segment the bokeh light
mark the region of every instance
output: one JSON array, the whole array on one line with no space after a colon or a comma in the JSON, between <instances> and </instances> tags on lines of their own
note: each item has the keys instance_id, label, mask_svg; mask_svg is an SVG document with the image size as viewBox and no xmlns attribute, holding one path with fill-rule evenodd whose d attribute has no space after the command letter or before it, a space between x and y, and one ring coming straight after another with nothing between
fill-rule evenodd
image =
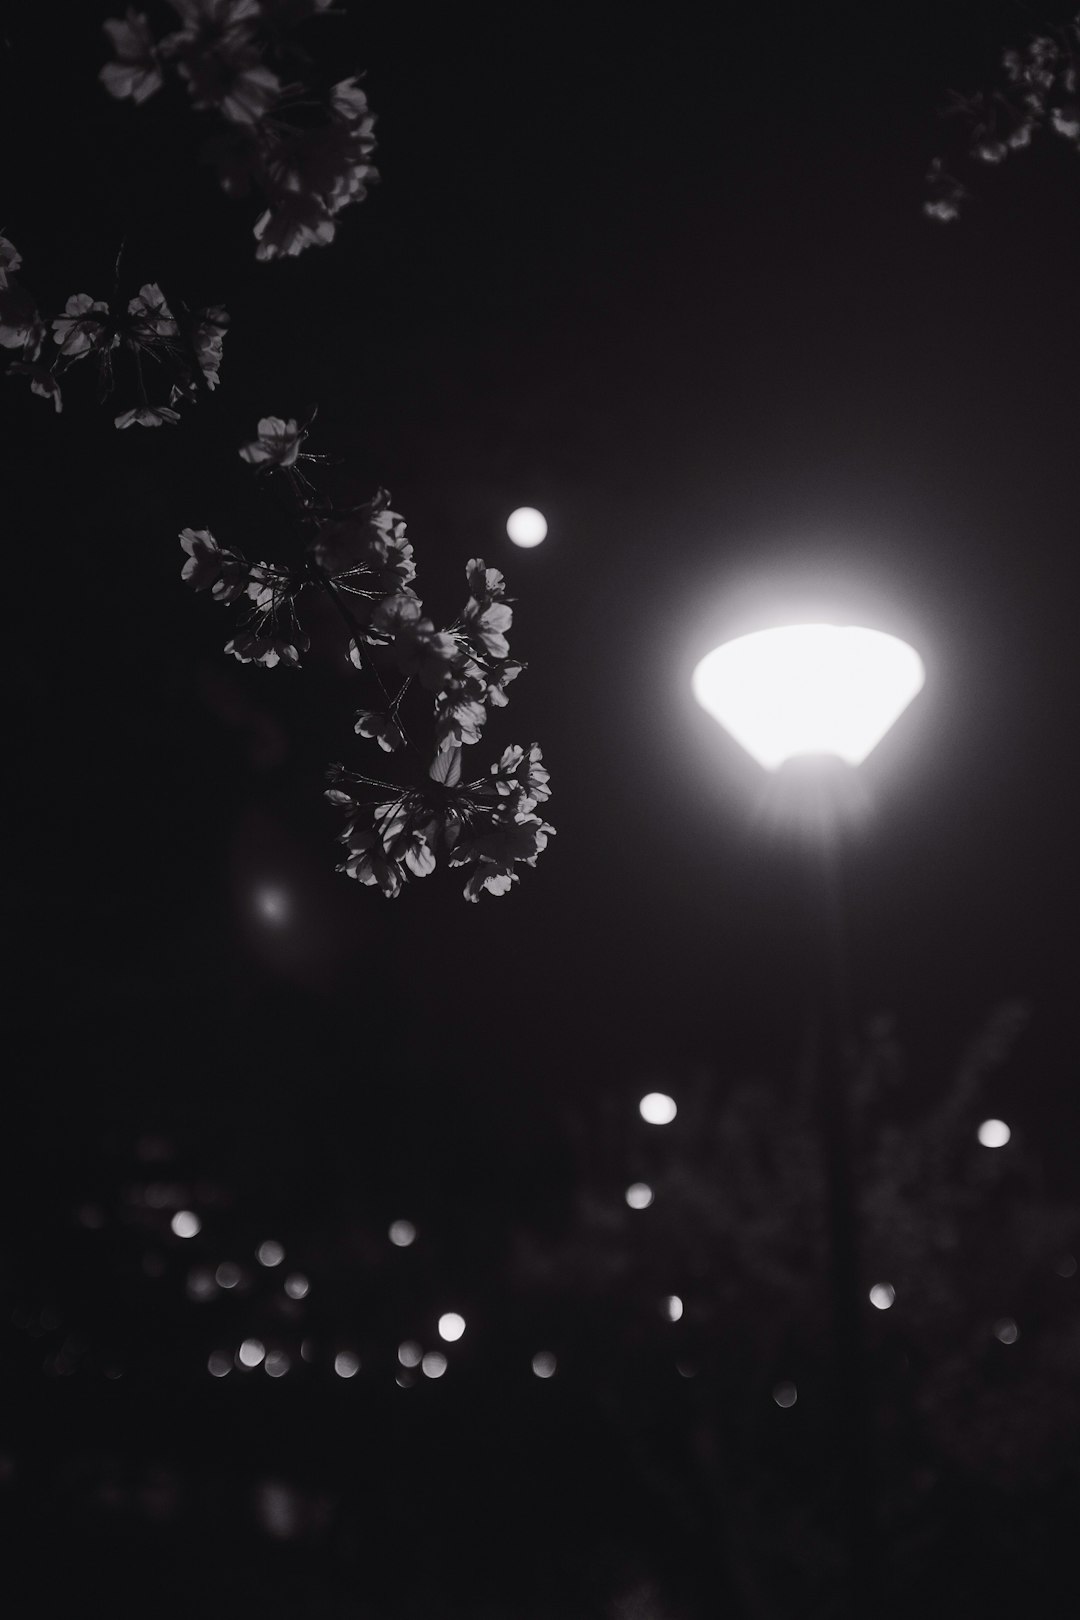
<instances>
[{"instance_id":1,"label":"bokeh light","mask_svg":"<svg viewBox=\"0 0 1080 1620\"><path fill-rule=\"evenodd\" d=\"M652 1204L654 1196L652 1189L647 1183L639 1182L631 1185L627 1188L624 1196L627 1204L633 1209L643 1209L648 1207Z\"/></svg>"},{"instance_id":2,"label":"bokeh light","mask_svg":"<svg viewBox=\"0 0 1080 1620\"><path fill-rule=\"evenodd\" d=\"M682 1318L684 1311L683 1300L675 1294L667 1297L664 1303L664 1312L670 1322L677 1322Z\"/></svg>"},{"instance_id":3,"label":"bokeh light","mask_svg":"<svg viewBox=\"0 0 1080 1620\"><path fill-rule=\"evenodd\" d=\"M532 1357L532 1370L535 1376L542 1379L552 1378L557 1369L557 1358L551 1351L540 1351Z\"/></svg>"},{"instance_id":4,"label":"bokeh light","mask_svg":"<svg viewBox=\"0 0 1080 1620\"><path fill-rule=\"evenodd\" d=\"M784 1409L789 1409L796 1404L798 1397L796 1385L790 1381L782 1381L775 1386L772 1393L772 1397L776 1405Z\"/></svg>"},{"instance_id":5,"label":"bokeh light","mask_svg":"<svg viewBox=\"0 0 1080 1620\"><path fill-rule=\"evenodd\" d=\"M265 1356L265 1347L259 1339L249 1338L243 1341L238 1352L238 1359L245 1368L253 1368L258 1366Z\"/></svg>"},{"instance_id":6,"label":"bokeh light","mask_svg":"<svg viewBox=\"0 0 1080 1620\"><path fill-rule=\"evenodd\" d=\"M1077 1273L1077 1259L1070 1254L1062 1256L1056 1264L1055 1269L1058 1275L1063 1278L1072 1278Z\"/></svg>"},{"instance_id":7,"label":"bokeh light","mask_svg":"<svg viewBox=\"0 0 1080 1620\"><path fill-rule=\"evenodd\" d=\"M535 508L522 507L514 510L507 519L506 528L509 539L516 545L523 548L531 548L540 544L546 537L548 530L547 522L543 514Z\"/></svg>"},{"instance_id":8,"label":"bokeh light","mask_svg":"<svg viewBox=\"0 0 1080 1620\"><path fill-rule=\"evenodd\" d=\"M287 921L289 912L289 897L283 889L269 885L264 885L255 891L255 906L259 916L269 923L280 924Z\"/></svg>"},{"instance_id":9,"label":"bokeh light","mask_svg":"<svg viewBox=\"0 0 1080 1620\"><path fill-rule=\"evenodd\" d=\"M989 1148L998 1148L1007 1144L1011 1136L1011 1130L1005 1122L998 1119L989 1119L982 1122L978 1128L977 1134L980 1144Z\"/></svg>"},{"instance_id":10,"label":"bokeh light","mask_svg":"<svg viewBox=\"0 0 1080 1620\"><path fill-rule=\"evenodd\" d=\"M673 1121L677 1113L677 1106L673 1098L665 1094L653 1092L646 1095L640 1100L639 1109L642 1118L648 1123L655 1125L664 1125Z\"/></svg>"},{"instance_id":11,"label":"bokeh light","mask_svg":"<svg viewBox=\"0 0 1080 1620\"><path fill-rule=\"evenodd\" d=\"M256 1252L259 1263L265 1267L271 1268L280 1265L286 1256L282 1244L272 1240L266 1240L260 1244Z\"/></svg>"},{"instance_id":12,"label":"bokeh light","mask_svg":"<svg viewBox=\"0 0 1080 1620\"><path fill-rule=\"evenodd\" d=\"M310 1290L310 1284L308 1278L303 1273L292 1273L285 1278L284 1289L289 1298L295 1300L300 1300L306 1297Z\"/></svg>"},{"instance_id":13,"label":"bokeh light","mask_svg":"<svg viewBox=\"0 0 1080 1620\"><path fill-rule=\"evenodd\" d=\"M352 1378L360 1371L360 1361L358 1356L350 1351L342 1351L335 1354L334 1365L335 1373L342 1378Z\"/></svg>"},{"instance_id":14,"label":"bokeh light","mask_svg":"<svg viewBox=\"0 0 1080 1620\"><path fill-rule=\"evenodd\" d=\"M187 1279L187 1293L191 1299L202 1302L212 1298L218 1289L213 1273L204 1267L198 1267L191 1270Z\"/></svg>"},{"instance_id":15,"label":"bokeh light","mask_svg":"<svg viewBox=\"0 0 1080 1620\"><path fill-rule=\"evenodd\" d=\"M239 1267L231 1261L225 1261L217 1266L214 1276L218 1286L224 1289L233 1289L240 1283L241 1275Z\"/></svg>"},{"instance_id":16,"label":"bokeh light","mask_svg":"<svg viewBox=\"0 0 1080 1620\"><path fill-rule=\"evenodd\" d=\"M420 1365L423 1354L422 1346L415 1341L404 1341L399 1345L397 1354L400 1364L406 1368L414 1368Z\"/></svg>"},{"instance_id":17,"label":"bokeh light","mask_svg":"<svg viewBox=\"0 0 1080 1620\"><path fill-rule=\"evenodd\" d=\"M192 1211L184 1209L177 1211L173 1216L170 1223L172 1232L180 1238L187 1239L195 1237L201 1230L201 1219Z\"/></svg>"},{"instance_id":18,"label":"bokeh light","mask_svg":"<svg viewBox=\"0 0 1080 1620\"><path fill-rule=\"evenodd\" d=\"M451 1312L441 1315L438 1322L438 1331L441 1338L447 1342L455 1342L461 1338L465 1330L465 1319L458 1313Z\"/></svg>"},{"instance_id":19,"label":"bokeh light","mask_svg":"<svg viewBox=\"0 0 1080 1620\"><path fill-rule=\"evenodd\" d=\"M895 1291L890 1283L879 1283L872 1286L869 1292L869 1298L872 1305L879 1310L886 1310L891 1307L895 1299Z\"/></svg>"},{"instance_id":20,"label":"bokeh light","mask_svg":"<svg viewBox=\"0 0 1080 1620\"><path fill-rule=\"evenodd\" d=\"M439 1351L429 1351L423 1356L421 1365L424 1375L430 1378L440 1378L446 1372L448 1364L447 1358Z\"/></svg>"},{"instance_id":21,"label":"bokeh light","mask_svg":"<svg viewBox=\"0 0 1080 1620\"><path fill-rule=\"evenodd\" d=\"M265 1372L274 1379L285 1375L289 1370L291 1363L290 1358L286 1352L278 1349L269 1352L265 1359Z\"/></svg>"},{"instance_id":22,"label":"bokeh light","mask_svg":"<svg viewBox=\"0 0 1080 1620\"><path fill-rule=\"evenodd\" d=\"M1003 1318L995 1322L992 1330L995 1337L1002 1343L1008 1345L1015 1343L1019 1336L1019 1330L1015 1320L1008 1318Z\"/></svg>"},{"instance_id":23,"label":"bokeh light","mask_svg":"<svg viewBox=\"0 0 1080 1620\"><path fill-rule=\"evenodd\" d=\"M208 1359L208 1369L211 1375L217 1378L222 1378L228 1375L232 1369L232 1357L223 1351L218 1350L211 1353Z\"/></svg>"},{"instance_id":24,"label":"bokeh light","mask_svg":"<svg viewBox=\"0 0 1080 1620\"><path fill-rule=\"evenodd\" d=\"M389 1238L391 1243L398 1247L407 1247L413 1243L417 1235L415 1226L409 1220L394 1220L389 1229Z\"/></svg>"}]
</instances>

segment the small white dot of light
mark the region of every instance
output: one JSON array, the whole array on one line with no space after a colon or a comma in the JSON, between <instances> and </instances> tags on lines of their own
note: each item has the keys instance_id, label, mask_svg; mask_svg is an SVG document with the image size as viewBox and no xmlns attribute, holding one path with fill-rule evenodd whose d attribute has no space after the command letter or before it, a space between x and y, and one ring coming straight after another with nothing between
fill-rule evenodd
<instances>
[{"instance_id":1,"label":"small white dot of light","mask_svg":"<svg viewBox=\"0 0 1080 1620\"><path fill-rule=\"evenodd\" d=\"M306 1338L302 1341L300 1351L301 1357L304 1361L309 1363L313 1361L314 1357L314 1345L312 1340Z\"/></svg>"},{"instance_id":2,"label":"small white dot of light","mask_svg":"<svg viewBox=\"0 0 1080 1620\"><path fill-rule=\"evenodd\" d=\"M441 1315L438 1322L438 1331L441 1338L447 1342L455 1342L461 1338L465 1331L466 1324L464 1318L457 1313L451 1312Z\"/></svg>"},{"instance_id":3,"label":"small white dot of light","mask_svg":"<svg viewBox=\"0 0 1080 1620\"><path fill-rule=\"evenodd\" d=\"M439 1378L446 1372L448 1364L447 1359L441 1352L430 1351L423 1356L421 1365L424 1375L430 1378Z\"/></svg>"},{"instance_id":4,"label":"small white dot of light","mask_svg":"<svg viewBox=\"0 0 1080 1620\"><path fill-rule=\"evenodd\" d=\"M667 1317L671 1322L677 1322L682 1318L684 1310L683 1300L678 1296L672 1295L665 1300L664 1310Z\"/></svg>"},{"instance_id":5,"label":"small white dot of light","mask_svg":"<svg viewBox=\"0 0 1080 1620\"><path fill-rule=\"evenodd\" d=\"M179 1210L172 1216L170 1224L173 1232L177 1236L186 1240L195 1237L201 1230L201 1220L194 1212L187 1210Z\"/></svg>"},{"instance_id":6,"label":"small white dot of light","mask_svg":"<svg viewBox=\"0 0 1080 1620\"><path fill-rule=\"evenodd\" d=\"M274 1379L285 1375L289 1370L291 1363L289 1356L285 1352L278 1350L273 1350L265 1357L265 1372Z\"/></svg>"},{"instance_id":7,"label":"small white dot of light","mask_svg":"<svg viewBox=\"0 0 1080 1620\"><path fill-rule=\"evenodd\" d=\"M291 1299L298 1300L305 1298L311 1289L307 1277L300 1273L294 1273L285 1278L284 1290Z\"/></svg>"},{"instance_id":8,"label":"small white dot of light","mask_svg":"<svg viewBox=\"0 0 1080 1620\"><path fill-rule=\"evenodd\" d=\"M646 1183L634 1183L626 1189L625 1196L626 1203L633 1209L643 1209L649 1207L653 1201L654 1196L651 1188Z\"/></svg>"},{"instance_id":9,"label":"small white dot of light","mask_svg":"<svg viewBox=\"0 0 1080 1620\"><path fill-rule=\"evenodd\" d=\"M215 1274L215 1279L219 1286L225 1289L230 1289L236 1287L240 1280L240 1272L238 1267L234 1262L226 1261L218 1265Z\"/></svg>"},{"instance_id":10,"label":"small white dot of light","mask_svg":"<svg viewBox=\"0 0 1080 1620\"><path fill-rule=\"evenodd\" d=\"M537 1352L532 1359L532 1370L536 1377L543 1379L551 1378L557 1370L557 1357L552 1353L547 1351Z\"/></svg>"},{"instance_id":11,"label":"small white dot of light","mask_svg":"<svg viewBox=\"0 0 1080 1620\"><path fill-rule=\"evenodd\" d=\"M187 1292L191 1298L200 1301L204 1301L212 1297L217 1287L213 1274L205 1268L196 1268L189 1273L187 1284Z\"/></svg>"},{"instance_id":12,"label":"small white dot of light","mask_svg":"<svg viewBox=\"0 0 1080 1620\"><path fill-rule=\"evenodd\" d=\"M1019 1336L1019 1330L1015 1321L1010 1318L1003 1318L995 1323L993 1329L994 1336L1003 1344L1014 1344Z\"/></svg>"},{"instance_id":13,"label":"small white dot of light","mask_svg":"<svg viewBox=\"0 0 1080 1620\"><path fill-rule=\"evenodd\" d=\"M258 890L256 896L256 906L261 916L269 922L282 922L286 920L289 908L288 896L282 889L267 886Z\"/></svg>"},{"instance_id":14,"label":"small white dot of light","mask_svg":"<svg viewBox=\"0 0 1080 1620\"><path fill-rule=\"evenodd\" d=\"M880 1283L872 1286L869 1292L869 1298L872 1305L879 1310L888 1310L895 1301L895 1291L891 1284L885 1283Z\"/></svg>"},{"instance_id":15,"label":"small white dot of light","mask_svg":"<svg viewBox=\"0 0 1080 1620\"><path fill-rule=\"evenodd\" d=\"M222 1351L213 1351L208 1359L208 1369L211 1375L217 1378L222 1378L228 1375L232 1368L232 1358L226 1353Z\"/></svg>"},{"instance_id":16,"label":"small white dot of light","mask_svg":"<svg viewBox=\"0 0 1080 1620\"><path fill-rule=\"evenodd\" d=\"M248 1368L254 1368L263 1360L265 1349L261 1341L254 1339L246 1339L242 1343L238 1352L238 1358L242 1365Z\"/></svg>"},{"instance_id":17,"label":"small white dot of light","mask_svg":"<svg viewBox=\"0 0 1080 1620\"><path fill-rule=\"evenodd\" d=\"M339 1377L346 1378L352 1378L360 1371L360 1360L353 1352L343 1351L336 1354L334 1362L334 1370Z\"/></svg>"},{"instance_id":18,"label":"small white dot of light","mask_svg":"<svg viewBox=\"0 0 1080 1620\"><path fill-rule=\"evenodd\" d=\"M506 528L508 536L515 545L526 548L531 548L541 543L547 535L548 529L546 520L542 513L532 507L523 507L514 510L507 519Z\"/></svg>"},{"instance_id":19,"label":"small white dot of light","mask_svg":"<svg viewBox=\"0 0 1080 1620\"><path fill-rule=\"evenodd\" d=\"M1003 1121L995 1119L988 1119L979 1125L977 1134L980 1144L989 1148L997 1148L1006 1145L1010 1139L1011 1133L1009 1126Z\"/></svg>"},{"instance_id":20,"label":"small white dot of light","mask_svg":"<svg viewBox=\"0 0 1080 1620\"><path fill-rule=\"evenodd\" d=\"M416 1228L409 1220L394 1220L389 1229L389 1239L394 1246L403 1247L411 1246L416 1237Z\"/></svg>"},{"instance_id":21,"label":"small white dot of light","mask_svg":"<svg viewBox=\"0 0 1080 1620\"><path fill-rule=\"evenodd\" d=\"M270 1239L260 1244L256 1252L259 1263L265 1267L270 1268L280 1265L285 1257L285 1251L281 1244Z\"/></svg>"},{"instance_id":22,"label":"small white dot of light","mask_svg":"<svg viewBox=\"0 0 1080 1620\"><path fill-rule=\"evenodd\" d=\"M784 1381L775 1386L772 1393L772 1397L775 1403L783 1409L792 1408L797 1402L797 1390L795 1384L789 1381Z\"/></svg>"},{"instance_id":23,"label":"small white dot of light","mask_svg":"<svg viewBox=\"0 0 1080 1620\"><path fill-rule=\"evenodd\" d=\"M414 1341L405 1341L399 1345L397 1354L400 1364L407 1368L414 1368L420 1364L423 1356L422 1346Z\"/></svg>"},{"instance_id":24,"label":"small white dot of light","mask_svg":"<svg viewBox=\"0 0 1080 1620\"><path fill-rule=\"evenodd\" d=\"M677 1113L677 1105L671 1097L661 1093L649 1093L640 1100L639 1111L643 1120L654 1125L665 1125L673 1121Z\"/></svg>"},{"instance_id":25,"label":"small white dot of light","mask_svg":"<svg viewBox=\"0 0 1080 1620\"><path fill-rule=\"evenodd\" d=\"M1057 1274L1063 1278L1071 1278L1077 1273L1077 1261L1075 1257L1071 1255L1065 1255L1058 1262L1055 1268Z\"/></svg>"}]
</instances>

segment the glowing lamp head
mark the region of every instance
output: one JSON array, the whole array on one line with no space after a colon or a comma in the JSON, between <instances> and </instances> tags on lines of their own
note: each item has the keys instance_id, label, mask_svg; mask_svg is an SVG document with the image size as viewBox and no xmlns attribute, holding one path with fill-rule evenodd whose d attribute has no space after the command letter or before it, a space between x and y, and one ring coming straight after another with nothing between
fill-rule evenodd
<instances>
[{"instance_id":1,"label":"glowing lamp head","mask_svg":"<svg viewBox=\"0 0 1080 1620\"><path fill-rule=\"evenodd\" d=\"M724 644L699 661L691 682L696 700L766 769L774 772L787 760L802 755L831 755L854 767L861 764L920 690L926 678L922 661L912 647L891 635L859 627L808 623L755 632Z\"/></svg>"}]
</instances>

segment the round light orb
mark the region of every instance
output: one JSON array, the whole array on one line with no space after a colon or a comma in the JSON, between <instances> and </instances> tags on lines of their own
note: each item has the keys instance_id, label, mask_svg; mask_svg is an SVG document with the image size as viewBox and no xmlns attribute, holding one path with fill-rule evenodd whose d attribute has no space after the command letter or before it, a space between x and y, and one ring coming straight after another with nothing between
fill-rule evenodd
<instances>
[{"instance_id":1,"label":"round light orb","mask_svg":"<svg viewBox=\"0 0 1080 1620\"><path fill-rule=\"evenodd\" d=\"M172 1232L180 1238L187 1239L195 1237L201 1229L201 1220L195 1213L189 1210L179 1210L173 1216L170 1223Z\"/></svg>"},{"instance_id":2,"label":"round light orb","mask_svg":"<svg viewBox=\"0 0 1080 1620\"><path fill-rule=\"evenodd\" d=\"M796 1385L789 1381L783 1381L774 1387L772 1395L775 1404L783 1409L789 1409L796 1404L798 1397Z\"/></svg>"},{"instance_id":3,"label":"round light orb","mask_svg":"<svg viewBox=\"0 0 1080 1620\"><path fill-rule=\"evenodd\" d=\"M284 923L288 919L289 909L289 898L284 890L270 886L264 886L257 890L255 898L256 909L261 917L270 924Z\"/></svg>"},{"instance_id":4,"label":"round light orb","mask_svg":"<svg viewBox=\"0 0 1080 1620\"><path fill-rule=\"evenodd\" d=\"M664 1311L668 1319L672 1322L680 1321L684 1313L683 1300L678 1296L672 1295L667 1297L664 1304Z\"/></svg>"},{"instance_id":5,"label":"round light orb","mask_svg":"<svg viewBox=\"0 0 1080 1620\"><path fill-rule=\"evenodd\" d=\"M455 1342L461 1338L464 1333L466 1325L464 1317L457 1313L451 1312L441 1315L438 1322L438 1331L441 1338L447 1342Z\"/></svg>"},{"instance_id":6,"label":"round light orb","mask_svg":"<svg viewBox=\"0 0 1080 1620\"><path fill-rule=\"evenodd\" d=\"M409 1247L415 1240L417 1234L415 1226L409 1220L394 1220L389 1229L389 1240L395 1247Z\"/></svg>"},{"instance_id":7,"label":"round light orb","mask_svg":"<svg viewBox=\"0 0 1080 1620\"><path fill-rule=\"evenodd\" d=\"M208 1371L216 1378L222 1378L228 1375L232 1369L232 1359L225 1351L213 1351L208 1358Z\"/></svg>"},{"instance_id":8,"label":"round light orb","mask_svg":"<svg viewBox=\"0 0 1080 1620\"><path fill-rule=\"evenodd\" d=\"M544 1379L552 1377L557 1369L557 1358L552 1352L542 1351L533 1356L531 1364L534 1375L539 1378Z\"/></svg>"},{"instance_id":9,"label":"round light orb","mask_svg":"<svg viewBox=\"0 0 1080 1620\"><path fill-rule=\"evenodd\" d=\"M289 1370L291 1363L290 1358L287 1353L281 1350L273 1350L267 1354L264 1364L264 1370L271 1378L277 1378L285 1375Z\"/></svg>"},{"instance_id":10,"label":"round light orb","mask_svg":"<svg viewBox=\"0 0 1080 1620\"><path fill-rule=\"evenodd\" d=\"M910 646L892 635L861 627L806 623L751 633L718 647L699 662L691 678L694 697L764 768L774 772L788 759L804 755L832 755L853 766L861 764L924 685L925 673L921 658Z\"/></svg>"},{"instance_id":11,"label":"round light orb","mask_svg":"<svg viewBox=\"0 0 1080 1620\"><path fill-rule=\"evenodd\" d=\"M885 1283L879 1283L872 1286L869 1292L869 1300L874 1307L879 1310L888 1310L895 1301L895 1291L891 1284Z\"/></svg>"},{"instance_id":12,"label":"round light orb","mask_svg":"<svg viewBox=\"0 0 1080 1620\"><path fill-rule=\"evenodd\" d=\"M1078 1268L1076 1258L1071 1255L1065 1255L1060 1258L1055 1267L1057 1275L1067 1279L1075 1276Z\"/></svg>"},{"instance_id":13,"label":"round light orb","mask_svg":"<svg viewBox=\"0 0 1080 1620\"><path fill-rule=\"evenodd\" d=\"M414 1341L404 1341L399 1345L397 1354L400 1364L406 1368L414 1368L420 1365L423 1355L422 1345Z\"/></svg>"},{"instance_id":14,"label":"round light orb","mask_svg":"<svg viewBox=\"0 0 1080 1620\"><path fill-rule=\"evenodd\" d=\"M661 1093L649 1093L640 1100L639 1111L643 1120L654 1125L665 1125L673 1121L677 1113L677 1105L671 1097Z\"/></svg>"},{"instance_id":15,"label":"round light orb","mask_svg":"<svg viewBox=\"0 0 1080 1620\"><path fill-rule=\"evenodd\" d=\"M224 1289L231 1289L237 1287L241 1280L240 1268L234 1263L230 1261L224 1261L218 1265L214 1274L218 1286Z\"/></svg>"},{"instance_id":16,"label":"round light orb","mask_svg":"<svg viewBox=\"0 0 1080 1620\"><path fill-rule=\"evenodd\" d=\"M360 1369L360 1359L356 1354L350 1351L342 1351L335 1354L334 1365L335 1372L339 1377L347 1379L356 1376Z\"/></svg>"},{"instance_id":17,"label":"round light orb","mask_svg":"<svg viewBox=\"0 0 1080 1620\"><path fill-rule=\"evenodd\" d=\"M308 1278L303 1273L293 1273L286 1277L284 1284L284 1291L290 1299L297 1301L306 1297L310 1290L310 1284Z\"/></svg>"},{"instance_id":18,"label":"round light orb","mask_svg":"<svg viewBox=\"0 0 1080 1620\"><path fill-rule=\"evenodd\" d=\"M441 1352L429 1351L422 1358L421 1368L424 1375L433 1379L442 1377L447 1369L448 1364L447 1359Z\"/></svg>"},{"instance_id":19,"label":"round light orb","mask_svg":"<svg viewBox=\"0 0 1080 1620\"><path fill-rule=\"evenodd\" d=\"M1008 1345L1015 1343L1019 1336L1019 1330L1015 1321L1010 1318L1002 1318L995 1323L992 1330L995 1337L1002 1343Z\"/></svg>"},{"instance_id":20,"label":"round light orb","mask_svg":"<svg viewBox=\"0 0 1080 1620\"><path fill-rule=\"evenodd\" d=\"M547 522L542 512L530 507L521 507L513 511L508 518L506 524L507 535L514 544L523 548L531 548L540 544L546 537L548 530Z\"/></svg>"},{"instance_id":21,"label":"round light orb","mask_svg":"<svg viewBox=\"0 0 1080 1620\"><path fill-rule=\"evenodd\" d=\"M977 1135L979 1143L985 1147L992 1148L998 1148L1007 1144L1011 1137L1011 1130L1005 1122L997 1119L990 1119L982 1122L978 1128Z\"/></svg>"},{"instance_id":22,"label":"round light orb","mask_svg":"<svg viewBox=\"0 0 1080 1620\"><path fill-rule=\"evenodd\" d=\"M238 1359L245 1368L253 1368L258 1366L265 1356L265 1349L262 1342L254 1338L244 1339L238 1352Z\"/></svg>"},{"instance_id":23,"label":"round light orb","mask_svg":"<svg viewBox=\"0 0 1080 1620\"><path fill-rule=\"evenodd\" d=\"M281 1244L272 1240L267 1240L260 1244L257 1250L257 1258L260 1264L268 1268L276 1267L281 1264L285 1257L285 1251Z\"/></svg>"},{"instance_id":24,"label":"round light orb","mask_svg":"<svg viewBox=\"0 0 1080 1620\"><path fill-rule=\"evenodd\" d=\"M654 1198L653 1190L647 1184L639 1182L631 1185L627 1188L624 1196L627 1204L633 1209L644 1209L650 1206Z\"/></svg>"}]
</instances>

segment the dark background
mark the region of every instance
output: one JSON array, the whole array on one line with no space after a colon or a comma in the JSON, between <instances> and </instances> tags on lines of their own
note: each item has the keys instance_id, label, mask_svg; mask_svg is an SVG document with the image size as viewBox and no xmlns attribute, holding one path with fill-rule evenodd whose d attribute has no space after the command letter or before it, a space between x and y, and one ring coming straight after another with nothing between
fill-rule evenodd
<instances>
[{"instance_id":1,"label":"dark background","mask_svg":"<svg viewBox=\"0 0 1080 1620\"><path fill-rule=\"evenodd\" d=\"M987 1103L1039 1157L1055 1197L1077 1196L1075 923L1078 267L1075 152L1050 139L979 176L965 217L944 228L920 215L926 162L957 136L938 116L948 90L995 82L1001 49L1067 13L965 4L768 6L712 19L703 9L354 7L321 25L320 56L368 76L381 181L327 249L256 266L247 205L223 198L176 103L114 104L96 84L108 6L14 8L4 36L5 227L43 304L107 287L121 237L130 275L230 309L220 400L175 432L119 434L73 383L63 416L3 382L13 1011L9 1031L6 1283L13 1315L5 1357L8 1484L47 1612L79 1583L116 1601L158 1586L207 1612L526 1614L523 1586L583 1616L646 1575L691 1613L721 1612L624 1459L585 1374L589 1344L547 1385L527 1371L547 1326L508 1304L499 1285L512 1231L559 1225L577 1173L567 1137L602 1095L624 1106L705 1066L717 1087L792 1068L799 1053L809 950L796 851L760 823L761 773L689 698L689 671L719 638L794 609L896 629L925 656L927 687L863 768L874 812L849 852L846 875L857 1012L892 1012L910 1056L908 1107L930 1096L974 1025L1005 997L1027 999L1032 1022ZM334 874L336 821L319 799L326 763L350 755L352 690L329 657L299 675L225 661L226 616L180 587L178 528L240 521L236 449L262 414L297 415L318 402L317 447L340 457L360 497L385 484L408 522L425 603L448 619L472 555L505 569L517 601L512 649L531 664L479 752L539 738L552 773L555 840L510 896L465 906L456 873L440 872L392 904ZM129 1190L155 1178L208 1193L200 1253L277 1236L331 1296L312 1331L363 1337L365 1373L351 1384L207 1378L206 1352L245 1321L213 1326L183 1299L186 1253L161 1218L125 1218ZM335 1500L332 1538L269 1543L224 1511L266 1475ZM404 1392L393 1387L393 1346L457 1300L471 1325L448 1378ZM170 1508L109 1520L88 1506L109 1454L132 1502L161 1468ZM521 503L546 512L550 538L533 552L508 544L504 518ZM388 1255L385 1228L405 1214L421 1229L416 1250ZM81 1336L77 1371L47 1377L68 1330ZM957 1546L996 1533L970 1506ZM266 885L287 897L284 922L258 913Z\"/></svg>"}]
</instances>

